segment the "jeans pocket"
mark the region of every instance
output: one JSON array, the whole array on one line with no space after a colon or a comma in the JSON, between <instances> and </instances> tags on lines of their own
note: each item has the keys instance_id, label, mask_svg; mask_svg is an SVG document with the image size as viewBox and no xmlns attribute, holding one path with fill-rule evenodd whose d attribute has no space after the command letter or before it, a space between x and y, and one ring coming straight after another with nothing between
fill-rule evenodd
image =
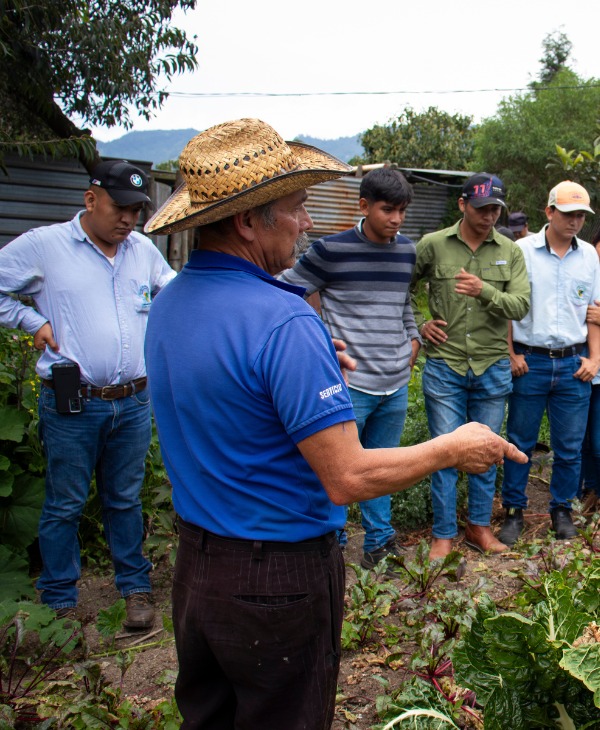
<instances>
[{"instance_id":1,"label":"jeans pocket","mask_svg":"<svg viewBox=\"0 0 600 730\"><path fill-rule=\"evenodd\" d=\"M150 402L150 393L148 388L144 388L143 390L135 393L129 397L136 402L141 406L149 406Z\"/></svg>"}]
</instances>

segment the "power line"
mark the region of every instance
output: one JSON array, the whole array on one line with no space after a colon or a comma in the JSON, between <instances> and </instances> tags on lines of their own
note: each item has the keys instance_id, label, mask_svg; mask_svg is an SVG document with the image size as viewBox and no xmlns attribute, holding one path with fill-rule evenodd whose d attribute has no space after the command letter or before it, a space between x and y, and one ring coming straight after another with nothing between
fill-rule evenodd
<instances>
[{"instance_id":1,"label":"power line","mask_svg":"<svg viewBox=\"0 0 600 730\"><path fill-rule=\"evenodd\" d=\"M478 89L432 90L373 91L353 91L349 92L341 91L313 92L286 92L282 93L268 92L169 92L170 96L195 98L200 97L208 98L231 97L309 97L332 96L364 96L450 94L491 93L499 93L529 91L547 91L590 88L600 88L600 84L583 84L579 85L557 86L537 86L533 89L528 87Z\"/></svg>"}]
</instances>

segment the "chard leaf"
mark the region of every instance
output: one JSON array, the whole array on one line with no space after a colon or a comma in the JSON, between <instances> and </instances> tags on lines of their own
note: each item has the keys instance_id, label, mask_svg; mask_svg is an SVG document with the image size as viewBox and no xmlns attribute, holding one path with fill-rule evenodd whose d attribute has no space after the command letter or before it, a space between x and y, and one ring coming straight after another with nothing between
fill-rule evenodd
<instances>
[{"instance_id":1,"label":"chard leaf","mask_svg":"<svg viewBox=\"0 0 600 730\"><path fill-rule=\"evenodd\" d=\"M549 641L573 643L577 637L581 635L584 628L592 619L590 615L576 608L574 604L570 588L562 588L550 593L551 599L546 602L542 602L537 605L533 614L533 620L545 628Z\"/></svg>"},{"instance_id":2,"label":"chard leaf","mask_svg":"<svg viewBox=\"0 0 600 730\"><path fill-rule=\"evenodd\" d=\"M515 613L507 613L485 620L487 632L485 639L488 645L488 656L498 672L502 675L504 680L513 686L517 686L527 682L536 682L539 670L548 668L548 659L547 654L552 651L552 647L547 640L547 635L542 625Z\"/></svg>"},{"instance_id":3,"label":"chard leaf","mask_svg":"<svg viewBox=\"0 0 600 730\"><path fill-rule=\"evenodd\" d=\"M489 697L485 706L484 725L484 730L506 730L507 724L507 718L510 718L510 726L511 730L528 730L529 726L522 714L520 700L517 692L512 688L507 685L499 685L492 692Z\"/></svg>"},{"instance_id":4,"label":"chard leaf","mask_svg":"<svg viewBox=\"0 0 600 730\"><path fill-rule=\"evenodd\" d=\"M586 687L594 693L594 703L596 707L600 708L600 643L594 643L592 644L586 644L575 647L566 648L560 661L560 665L563 669L567 670L570 674L584 683Z\"/></svg>"},{"instance_id":5,"label":"chard leaf","mask_svg":"<svg viewBox=\"0 0 600 730\"><path fill-rule=\"evenodd\" d=\"M496 606L485 593L477 607L476 614L470 629L456 646L452 657L456 681L462 686L476 691L477 701L484 705L490 695L502 682L497 669L489 659L485 639L487 633L485 625L486 619L495 616L497 612Z\"/></svg>"}]
</instances>

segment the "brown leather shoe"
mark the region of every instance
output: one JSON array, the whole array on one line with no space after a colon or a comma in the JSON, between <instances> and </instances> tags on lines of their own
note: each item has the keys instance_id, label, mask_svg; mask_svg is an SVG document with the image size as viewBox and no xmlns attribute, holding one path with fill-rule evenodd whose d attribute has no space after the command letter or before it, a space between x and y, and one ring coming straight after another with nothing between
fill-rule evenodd
<instances>
[{"instance_id":1,"label":"brown leather shoe","mask_svg":"<svg viewBox=\"0 0 600 730\"><path fill-rule=\"evenodd\" d=\"M437 538L433 537L429 555L430 561L436 559L444 559L452 550L452 539Z\"/></svg>"},{"instance_id":2,"label":"brown leather shoe","mask_svg":"<svg viewBox=\"0 0 600 730\"><path fill-rule=\"evenodd\" d=\"M126 618L123 623L124 627L131 629L149 629L153 626L155 613L154 607L152 603L152 597L150 593L134 593L126 597Z\"/></svg>"},{"instance_id":3,"label":"brown leather shoe","mask_svg":"<svg viewBox=\"0 0 600 730\"><path fill-rule=\"evenodd\" d=\"M467 523L465 530L465 540L466 544L482 553L490 552L496 554L501 553L509 549L508 546L498 540L494 535L490 527L475 525Z\"/></svg>"}]
</instances>

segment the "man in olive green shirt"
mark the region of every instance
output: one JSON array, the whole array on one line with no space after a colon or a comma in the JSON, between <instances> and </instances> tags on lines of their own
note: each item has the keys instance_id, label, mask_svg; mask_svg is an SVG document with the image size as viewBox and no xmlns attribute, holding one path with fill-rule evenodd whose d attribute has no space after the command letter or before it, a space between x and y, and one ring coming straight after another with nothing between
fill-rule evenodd
<instances>
[{"instance_id":1,"label":"man in olive green shirt","mask_svg":"<svg viewBox=\"0 0 600 730\"><path fill-rule=\"evenodd\" d=\"M507 340L508 320L521 320L529 308L530 287L523 255L518 245L497 232L494 227L505 204L505 187L500 179L484 172L468 178L458 203L463 218L452 227L424 236L417 246L417 260L413 275L413 285L422 278L429 282L429 307L432 319L424 322L420 328L427 355L422 381L430 433L432 437L447 433L468 421L479 421L498 433L503 423L506 397L511 392L512 382ZM489 526L495 489L496 466L484 474L469 476L469 496L468 519L465 535L467 544L481 551L502 552L508 548L495 538ZM452 539L457 536L456 497L457 470L450 468L433 473L431 483L434 518L430 558L444 558L452 549Z\"/></svg>"}]
</instances>

